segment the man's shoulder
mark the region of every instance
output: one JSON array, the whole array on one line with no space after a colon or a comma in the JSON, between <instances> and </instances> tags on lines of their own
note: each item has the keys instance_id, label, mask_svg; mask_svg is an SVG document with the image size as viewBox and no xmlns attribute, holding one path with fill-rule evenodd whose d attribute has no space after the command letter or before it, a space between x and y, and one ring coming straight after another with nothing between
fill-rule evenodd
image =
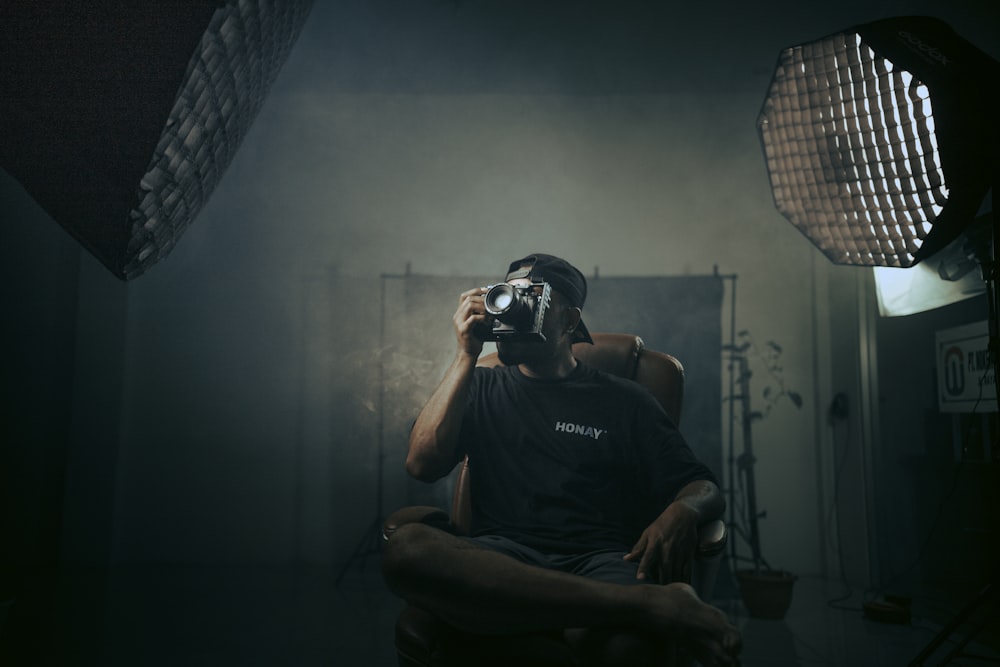
<instances>
[{"instance_id":1,"label":"man's shoulder","mask_svg":"<svg viewBox=\"0 0 1000 667\"><path fill-rule=\"evenodd\" d=\"M595 389L595 393L601 395L604 400L612 401L621 406L628 405L639 414L656 414L662 412L663 408L653 394L645 387L636 381L594 368L585 365L588 375L589 381Z\"/></svg>"},{"instance_id":2,"label":"man's shoulder","mask_svg":"<svg viewBox=\"0 0 1000 667\"><path fill-rule=\"evenodd\" d=\"M489 366L481 366L477 365L474 370L474 376L478 379L499 379L497 378L508 379L513 377L512 368L500 364Z\"/></svg>"},{"instance_id":3,"label":"man's shoulder","mask_svg":"<svg viewBox=\"0 0 1000 667\"><path fill-rule=\"evenodd\" d=\"M647 390L634 380L626 378L598 369L588 365L584 362L578 360L578 364L582 367L581 381L589 382L606 387L610 390L628 393L647 394Z\"/></svg>"},{"instance_id":4,"label":"man's shoulder","mask_svg":"<svg viewBox=\"0 0 1000 667\"><path fill-rule=\"evenodd\" d=\"M516 375L510 367L499 365L494 366L475 366L472 382L472 390L478 393L493 391L506 386L518 384Z\"/></svg>"}]
</instances>

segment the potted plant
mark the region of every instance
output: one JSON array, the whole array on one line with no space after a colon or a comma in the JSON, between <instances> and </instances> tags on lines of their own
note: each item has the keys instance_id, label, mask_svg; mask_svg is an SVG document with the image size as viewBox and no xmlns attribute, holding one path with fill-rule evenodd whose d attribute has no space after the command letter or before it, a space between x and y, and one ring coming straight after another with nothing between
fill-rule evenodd
<instances>
[{"instance_id":1,"label":"potted plant","mask_svg":"<svg viewBox=\"0 0 1000 667\"><path fill-rule=\"evenodd\" d=\"M730 372L735 374L736 393L728 398L739 408L738 418L735 410L730 410L734 418L731 428L735 428L738 422L741 429L743 452L734 462L742 483L743 516L739 517L735 503L731 503L731 529L743 537L752 552L749 559L737 558L733 546L733 561L742 560L751 562L753 567L734 570L743 601L752 617L778 619L783 618L791 602L794 582L798 578L790 572L772 568L763 557L761 551L758 520L767 514L757 510L754 470L755 460L752 438L754 424L768 416L779 403L786 400L801 409L802 399L799 393L786 387L781 360L783 348L774 341L767 341L762 347L758 346L749 332L745 330L739 333L733 344L725 348L729 354ZM753 373L749 366L751 358L764 369L764 380L760 395L764 403L761 411L752 408L751 380Z\"/></svg>"}]
</instances>

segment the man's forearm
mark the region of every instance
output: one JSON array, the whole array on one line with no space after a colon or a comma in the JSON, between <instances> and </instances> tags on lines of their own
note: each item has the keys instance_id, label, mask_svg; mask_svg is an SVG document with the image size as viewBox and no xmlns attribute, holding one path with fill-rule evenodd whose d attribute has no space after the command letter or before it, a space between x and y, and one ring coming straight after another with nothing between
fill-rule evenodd
<instances>
[{"instance_id":1,"label":"man's forearm","mask_svg":"<svg viewBox=\"0 0 1000 667\"><path fill-rule=\"evenodd\" d=\"M476 358L464 352L459 352L439 385L419 414L410 434L406 469L413 476L424 481L433 481L447 474L458 460L457 448L468 388L475 368Z\"/></svg>"},{"instance_id":2,"label":"man's forearm","mask_svg":"<svg viewBox=\"0 0 1000 667\"><path fill-rule=\"evenodd\" d=\"M697 512L700 518L698 523L701 524L719 518L724 514L726 504L724 497L716 483L706 480L698 480L685 485L674 499L674 503L682 503Z\"/></svg>"}]
</instances>

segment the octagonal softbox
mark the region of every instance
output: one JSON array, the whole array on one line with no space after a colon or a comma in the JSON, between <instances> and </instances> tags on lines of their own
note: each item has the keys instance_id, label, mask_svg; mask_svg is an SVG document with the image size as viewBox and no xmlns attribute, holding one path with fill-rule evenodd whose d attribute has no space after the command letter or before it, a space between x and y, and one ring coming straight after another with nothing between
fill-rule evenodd
<instances>
[{"instance_id":1,"label":"octagonal softbox","mask_svg":"<svg viewBox=\"0 0 1000 667\"><path fill-rule=\"evenodd\" d=\"M901 17L858 26L814 41L782 50L758 123L777 209L835 263L877 266L908 267L944 247L972 222L995 176L997 155L996 102L1000 79L997 62L954 33L940 20L924 17Z\"/></svg>"}]
</instances>

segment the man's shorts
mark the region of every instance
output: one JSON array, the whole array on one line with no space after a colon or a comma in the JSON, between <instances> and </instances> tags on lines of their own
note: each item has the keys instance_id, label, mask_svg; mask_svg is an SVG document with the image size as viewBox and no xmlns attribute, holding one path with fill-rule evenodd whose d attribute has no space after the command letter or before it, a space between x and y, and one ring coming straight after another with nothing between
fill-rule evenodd
<instances>
[{"instance_id":1,"label":"man's shorts","mask_svg":"<svg viewBox=\"0 0 1000 667\"><path fill-rule=\"evenodd\" d=\"M619 584L632 585L653 583L649 580L637 580L638 561L627 561L623 559L627 552L616 550L601 550L579 554L566 555L562 554L545 554L505 537L497 535L482 535L484 536L462 538L482 547L507 555L523 563L543 568L565 572L601 581Z\"/></svg>"}]
</instances>

